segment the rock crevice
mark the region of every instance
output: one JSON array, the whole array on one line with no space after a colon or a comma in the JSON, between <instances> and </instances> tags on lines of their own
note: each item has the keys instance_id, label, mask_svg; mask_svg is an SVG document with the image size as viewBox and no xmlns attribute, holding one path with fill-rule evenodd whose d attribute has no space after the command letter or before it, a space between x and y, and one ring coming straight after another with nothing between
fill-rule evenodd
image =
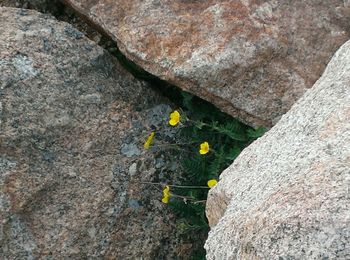
<instances>
[{"instance_id":1,"label":"rock crevice","mask_svg":"<svg viewBox=\"0 0 350 260\"><path fill-rule=\"evenodd\" d=\"M152 74L200 97L214 104L222 110L254 126L270 126L276 123L280 118L306 90L312 86L319 77L333 54L349 38L350 28L347 22L350 16L350 8L341 1L332 0L322 1L317 0L307 1L235 1L231 0L215 1L160 1L153 0L141 1L119 1L99 0L93 1L63 0L110 36L118 45L121 51L131 60Z\"/></svg>"}]
</instances>

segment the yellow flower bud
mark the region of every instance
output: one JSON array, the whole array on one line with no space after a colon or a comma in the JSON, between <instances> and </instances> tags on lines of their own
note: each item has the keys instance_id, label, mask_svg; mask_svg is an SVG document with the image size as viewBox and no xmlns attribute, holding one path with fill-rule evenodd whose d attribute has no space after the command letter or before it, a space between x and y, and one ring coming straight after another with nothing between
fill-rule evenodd
<instances>
[{"instance_id":1,"label":"yellow flower bud","mask_svg":"<svg viewBox=\"0 0 350 260\"><path fill-rule=\"evenodd\" d=\"M180 114L176 109L174 112L170 114L170 118L169 123L171 126L175 126L180 122L180 118L181 118Z\"/></svg>"},{"instance_id":2,"label":"yellow flower bud","mask_svg":"<svg viewBox=\"0 0 350 260\"><path fill-rule=\"evenodd\" d=\"M144 149L146 149L146 150L150 148L150 147L153 142L154 137L155 133L156 132L152 132L148 137L145 143L144 144Z\"/></svg>"},{"instance_id":3,"label":"yellow flower bud","mask_svg":"<svg viewBox=\"0 0 350 260\"><path fill-rule=\"evenodd\" d=\"M210 188L214 187L217 183L217 180L213 179L212 179L208 181L207 184L209 188Z\"/></svg>"},{"instance_id":4,"label":"yellow flower bud","mask_svg":"<svg viewBox=\"0 0 350 260\"><path fill-rule=\"evenodd\" d=\"M169 202L170 197L163 197L161 201L166 204Z\"/></svg>"},{"instance_id":5,"label":"yellow flower bud","mask_svg":"<svg viewBox=\"0 0 350 260\"><path fill-rule=\"evenodd\" d=\"M170 192L170 188L171 187L167 186L163 189L163 195L162 202L166 204L168 203L171 196Z\"/></svg>"},{"instance_id":6,"label":"yellow flower bud","mask_svg":"<svg viewBox=\"0 0 350 260\"><path fill-rule=\"evenodd\" d=\"M163 195L166 196L170 197L170 188L171 187L167 186L163 189Z\"/></svg>"},{"instance_id":7,"label":"yellow flower bud","mask_svg":"<svg viewBox=\"0 0 350 260\"><path fill-rule=\"evenodd\" d=\"M205 142L201 144L200 147L199 153L202 155L204 155L208 153L209 151L209 143L207 142Z\"/></svg>"}]
</instances>

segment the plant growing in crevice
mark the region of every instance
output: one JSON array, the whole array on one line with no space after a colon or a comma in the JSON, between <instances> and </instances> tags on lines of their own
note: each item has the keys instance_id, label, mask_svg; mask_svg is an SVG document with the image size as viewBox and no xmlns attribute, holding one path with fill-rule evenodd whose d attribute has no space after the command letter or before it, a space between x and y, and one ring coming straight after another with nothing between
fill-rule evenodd
<instances>
[{"instance_id":1,"label":"plant growing in crevice","mask_svg":"<svg viewBox=\"0 0 350 260\"><path fill-rule=\"evenodd\" d=\"M183 174L180 184L173 184L171 179L166 183L150 183L154 185L160 185L163 190L163 196L160 196L161 201L169 206L174 212L178 216L177 227L183 233L193 232L200 233L205 237L209 229L205 213L205 204L209 189L215 186L221 172L231 164L244 148L257 138L264 134L265 128L260 128L254 129L223 113L206 102L187 93L182 92L182 102L181 107L175 110L170 114L168 123L170 126L178 128L177 134L180 138L175 138L178 142L159 145L159 149L169 148L181 153L181 166ZM148 137L144 145L144 149L149 149L155 136L154 131ZM204 250L196 253L198 257L193 259L203 259L205 254Z\"/></svg>"},{"instance_id":2,"label":"plant growing in crevice","mask_svg":"<svg viewBox=\"0 0 350 260\"><path fill-rule=\"evenodd\" d=\"M171 100L178 108L169 115L169 124L179 130L177 133L178 137L174 143L167 143L167 140L155 140L161 136L156 133L163 129L153 129L145 138L144 149L156 148L161 149L172 149L174 153L182 154L173 158L182 158L181 163L182 181L170 179L165 183L144 182L157 186L160 191L159 199L173 210L178 218L175 226L185 235L192 233L192 238L196 236L196 243L200 240L204 244L209 229L205 213L205 203L209 189L216 183L221 172L228 167L246 146L265 133L266 129L262 128L254 129L223 113L211 104L176 87L152 75L133 62L127 59L120 51L117 46L106 38L102 37L101 44L118 59L122 66L137 78L149 82L149 86ZM192 259L205 259L205 252L203 248L193 254ZM177 185L172 185L175 181Z\"/></svg>"}]
</instances>

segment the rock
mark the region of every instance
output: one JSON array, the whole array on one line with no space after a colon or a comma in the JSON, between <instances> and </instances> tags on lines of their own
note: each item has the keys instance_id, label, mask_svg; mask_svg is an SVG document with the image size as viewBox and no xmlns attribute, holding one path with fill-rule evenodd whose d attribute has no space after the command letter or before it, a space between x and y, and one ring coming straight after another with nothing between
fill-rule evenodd
<instances>
[{"instance_id":1,"label":"rock","mask_svg":"<svg viewBox=\"0 0 350 260\"><path fill-rule=\"evenodd\" d=\"M232 165L222 173L219 183L209 193L206 212L212 229L206 242L207 259L350 259L350 198L349 193L350 181L350 42L349 40L336 53L322 76L315 84L269 132L245 149Z\"/></svg>"},{"instance_id":2,"label":"rock","mask_svg":"<svg viewBox=\"0 0 350 260\"><path fill-rule=\"evenodd\" d=\"M13 7L27 9L32 9L41 12L50 14L57 18L58 20L68 22L80 31L84 33L88 38L96 42L100 42L101 38L102 38L100 34L95 30L88 25L83 19L75 15L72 9L66 6L59 0L0 0L0 6L9 7Z\"/></svg>"},{"instance_id":3,"label":"rock","mask_svg":"<svg viewBox=\"0 0 350 260\"><path fill-rule=\"evenodd\" d=\"M149 0L141 1L120 0L116 1L98 0L91 1L75 0L63 0L116 41L120 49L126 56L149 72L211 102L224 111L252 125L261 125L270 126L276 122L306 90L312 86L319 77L333 54L350 37L350 28L348 22L350 15L350 7L342 1L331 0L289 1L274 0L264 1L229 0L183 1L178 0L168 1Z\"/></svg>"},{"instance_id":4,"label":"rock","mask_svg":"<svg viewBox=\"0 0 350 260\"><path fill-rule=\"evenodd\" d=\"M0 259L133 259L176 258L181 248L179 237L169 210L160 202L161 192L138 182L152 180L145 162L143 174L138 173L137 160L153 160L153 156L145 154L126 157L121 150L130 144L137 144L141 150L145 137L143 132L151 127L146 120L147 112L167 102L145 84L135 79L124 70L112 56L67 23L57 21L50 16L29 10L0 7L0 222Z\"/></svg>"},{"instance_id":5,"label":"rock","mask_svg":"<svg viewBox=\"0 0 350 260\"><path fill-rule=\"evenodd\" d=\"M0 0L0 6L12 7L30 9L36 9L41 11L45 11L53 9L58 13L60 8L62 12L62 4L60 4L59 0Z\"/></svg>"}]
</instances>

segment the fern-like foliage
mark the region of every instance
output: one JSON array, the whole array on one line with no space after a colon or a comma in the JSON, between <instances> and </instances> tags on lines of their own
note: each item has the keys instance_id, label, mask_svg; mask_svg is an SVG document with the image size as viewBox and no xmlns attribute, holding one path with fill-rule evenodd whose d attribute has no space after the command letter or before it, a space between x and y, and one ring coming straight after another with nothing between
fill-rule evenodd
<instances>
[{"instance_id":1,"label":"fern-like foliage","mask_svg":"<svg viewBox=\"0 0 350 260\"><path fill-rule=\"evenodd\" d=\"M232 161L236 159L239 154L240 154L241 150L238 146L236 146L232 147L232 148L228 150L227 154L225 156L226 161L232 162Z\"/></svg>"},{"instance_id":2,"label":"fern-like foliage","mask_svg":"<svg viewBox=\"0 0 350 260\"><path fill-rule=\"evenodd\" d=\"M260 127L256 129L248 129L247 134L247 136L251 139L256 139L260 137L267 131L266 128L262 127Z\"/></svg>"},{"instance_id":3,"label":"fern-like foliage","mask_svg":"<svg viewBox=\"0 0 350 260\"><path fill-rule=\"evenodd\" d=\"M247 138L244 127L243 128L240 122L233 120L224 124L219 124L216 122L212 123L212 128L221 134L225 135L232 139L232 140L241 141L247 141Z\"/></svg>"},{"instance_id":4,"label":"fern-like foliage","mask_svg":"<svg viewBox=\"0 0 350 260\"><path fill-rule=\"evenodd\" d=\"M184 160L182 165L184 169L187 174L187 177L189 177L192 179L196 179L201 175L206 175L206 166L204 161L199 156L195 156L191 158L189 158Z\"/></svg>"},{"instance_id":5,"label":"fern-like foliage","mask_svg":"<svg viewBox=\"0 0 350 260\"><path fill-rule=\"evenodd\" d=\"M178 196L171 198L169 205L175 214L180 218L179 227L184 233L189 232L194 232L204 234L208 233L208 226L205 214L205 203L209 189L207 186L208 181L213 179L218 180L221 172L231 164L237 157L243 149L255 139L263 134L266 130L262 128L254 129L222 113L210 105L187 93L182 93L182 100L183 108L181 110L184 116L189 118L179 132L181 136L181 144L183 141L185 150L183 154L182 168L184 173L182 185L195 186L200 186L200 188L194 188L172 187L172 193ZM204 142L209 142L209 152L205 154L199 154L200 145ZM204 259L205 252L201 251L194 259Z\"/></svg>"}]
</instances>

